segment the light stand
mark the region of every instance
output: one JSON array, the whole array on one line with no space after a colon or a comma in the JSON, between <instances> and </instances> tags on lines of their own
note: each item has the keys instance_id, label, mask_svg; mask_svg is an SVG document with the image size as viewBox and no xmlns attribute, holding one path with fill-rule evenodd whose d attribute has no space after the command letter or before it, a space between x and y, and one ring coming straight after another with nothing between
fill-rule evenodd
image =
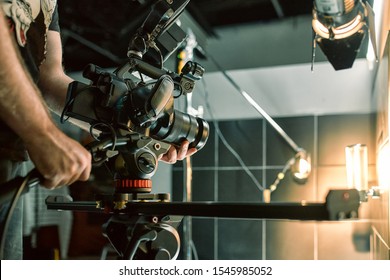
<instances>
[{"instance_id":1,"label":"light stand","mask_svg":"<svg viewBox=\"0 0 390 280\"><path fill-rule=\"evenodd\" d=\"M177 70L179 74L183 67L188 61L192 61L194 57L194 49L198 46L195 36L191 30L188 30L187 35L188 35L184 43L184 47L178 51L177 58ZM188 216L183 218L183 257L187 260L191 260L194 249L192 237L192 216ZM192 162L191 157L186 157L184 161L184 175L183 202L192 202ZM198 117L202 115L202 110L200 107L197 111L192 105L192 92L186 94L185 103L186 113L194 115Z\"/></svg>"}]
</instances>

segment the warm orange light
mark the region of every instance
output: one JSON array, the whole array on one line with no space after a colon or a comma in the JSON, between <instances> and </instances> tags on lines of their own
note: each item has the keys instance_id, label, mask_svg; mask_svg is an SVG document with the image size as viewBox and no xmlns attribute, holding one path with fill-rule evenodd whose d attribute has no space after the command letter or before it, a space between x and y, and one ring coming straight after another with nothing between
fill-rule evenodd
<instances>
[{"instance_id":1,"label":"warm orange light","mask_svg":"<svg viewBox=\"0 0 390 280\"><path fill-rule=\"evenodd\" d=\"M291 171L294 177L295 178L301 181L307 179L310 174L311 170L311 160L310 155L306 154L306 152L300 152L296 155L294 164L291 167Z\"/></svg>"},{"instance_id":2,"label":"warm orange light","mask_svg":"<svg viewBox=\"0 0 390 280\"><path fill-rule=\"evenodd\" d=\"M312 23L313 28L316 34L321 37L327 39L336 39L334 40L346 38L354 34L363 28L364 24L364 17L359 13L353 20L343 25L337 27L331 26L326 26L317 19L316 15L314 15Z\"/></svg>"},{"instance_id":3,"label":"warm orange light","mask_svg":"<svg viewBox=\"0 0 390 280\"><path fill-rule=\"evenodd\" d=\"M334 1L339 3L327 3L327 1L317 0L316 2L316 6L313 10L313 16L312 25L313 29L318 36L325 39L344 39L349 37L363 29L366 24L368 13L366 6L361 1L349 0ZM349 20L349 16L353 13L356 8L356 14L352 20ZM338 5L331 5L336 4Z\"/></svg>"},{"instance_id":4,"label":"warm orange light","mask_svg":"<svg viewBox=\"0 0 390 280\"><path fill-rule=\"evenodd\" d=\"M355 144L345 148L346 161L347 179L347 184L349 188L354 188L360 191L368 191L368 157L367 146L363 144Z\"/></svg>"},{"instance_id":5,"label":"warm orange light","mask_svg":"<svg viewBox=\"0 0 390 280\"><path fill-rule=\"evenodd\" d=\"M387 142L379 149L377 157L377 171L378 183L380 187L385 187L390 188L390 174L389 170L390 162L390 143L388 142Z\"/></svg>"}]
</instances>

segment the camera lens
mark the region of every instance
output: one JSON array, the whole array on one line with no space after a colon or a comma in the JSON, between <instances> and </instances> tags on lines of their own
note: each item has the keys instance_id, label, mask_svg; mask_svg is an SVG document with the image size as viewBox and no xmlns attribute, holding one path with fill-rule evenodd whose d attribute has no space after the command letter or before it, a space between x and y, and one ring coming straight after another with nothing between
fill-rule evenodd
<instances>
[{"instance_id":1,"label":"camera lens","mask_svg":"<svg viewBox=\"0 0 390 280\"><path fill-rule=\"evenodd\" d=\"M199 151L206 144L209 134L209 127L208 123L204 120L200 118L175 110L173 114L167 114L163 117L154 122L150 128L150 132L151 136L159 140L169 143L179 145L182 141L186 139L190 142L190 148L195 148Z\"/></svg>"}]
</instances>

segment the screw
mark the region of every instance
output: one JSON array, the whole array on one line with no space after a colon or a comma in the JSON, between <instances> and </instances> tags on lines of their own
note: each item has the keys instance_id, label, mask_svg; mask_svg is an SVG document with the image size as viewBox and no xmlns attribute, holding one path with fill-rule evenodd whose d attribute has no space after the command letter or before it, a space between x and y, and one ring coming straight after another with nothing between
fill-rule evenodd
<instances>
[{"instance_id":1,"label":"screw","mask_svg":"<svg viewBox=\"0 0 390 280\"><path fill-rule=\"evenodd\" d=\"M155 143L154 145L154 149L157 151L159 151L161 148L161 144L159 143Z\"/></svg>"}]
</instances>

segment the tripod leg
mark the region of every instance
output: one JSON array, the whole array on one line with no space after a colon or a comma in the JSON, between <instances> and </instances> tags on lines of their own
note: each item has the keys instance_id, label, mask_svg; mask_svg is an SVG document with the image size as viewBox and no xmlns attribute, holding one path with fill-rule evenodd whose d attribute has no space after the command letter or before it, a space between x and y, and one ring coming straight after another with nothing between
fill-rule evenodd
<instances>
[{"instance_id":1,"label":"tripod leg","mask_svg":"<svg viewBox=\"0 0 390 280\"><path fill-rule=\"evenodd\" d=\"M142 242L154 241L157 237L157 232L154 230L152 230L145 225L141 225L139 226L135 226L137 227L134 231L133 235L130 240L128 245L124 253L123 258L124 259L133 260L137 250Z\"/></svg>"}]
</instances>

